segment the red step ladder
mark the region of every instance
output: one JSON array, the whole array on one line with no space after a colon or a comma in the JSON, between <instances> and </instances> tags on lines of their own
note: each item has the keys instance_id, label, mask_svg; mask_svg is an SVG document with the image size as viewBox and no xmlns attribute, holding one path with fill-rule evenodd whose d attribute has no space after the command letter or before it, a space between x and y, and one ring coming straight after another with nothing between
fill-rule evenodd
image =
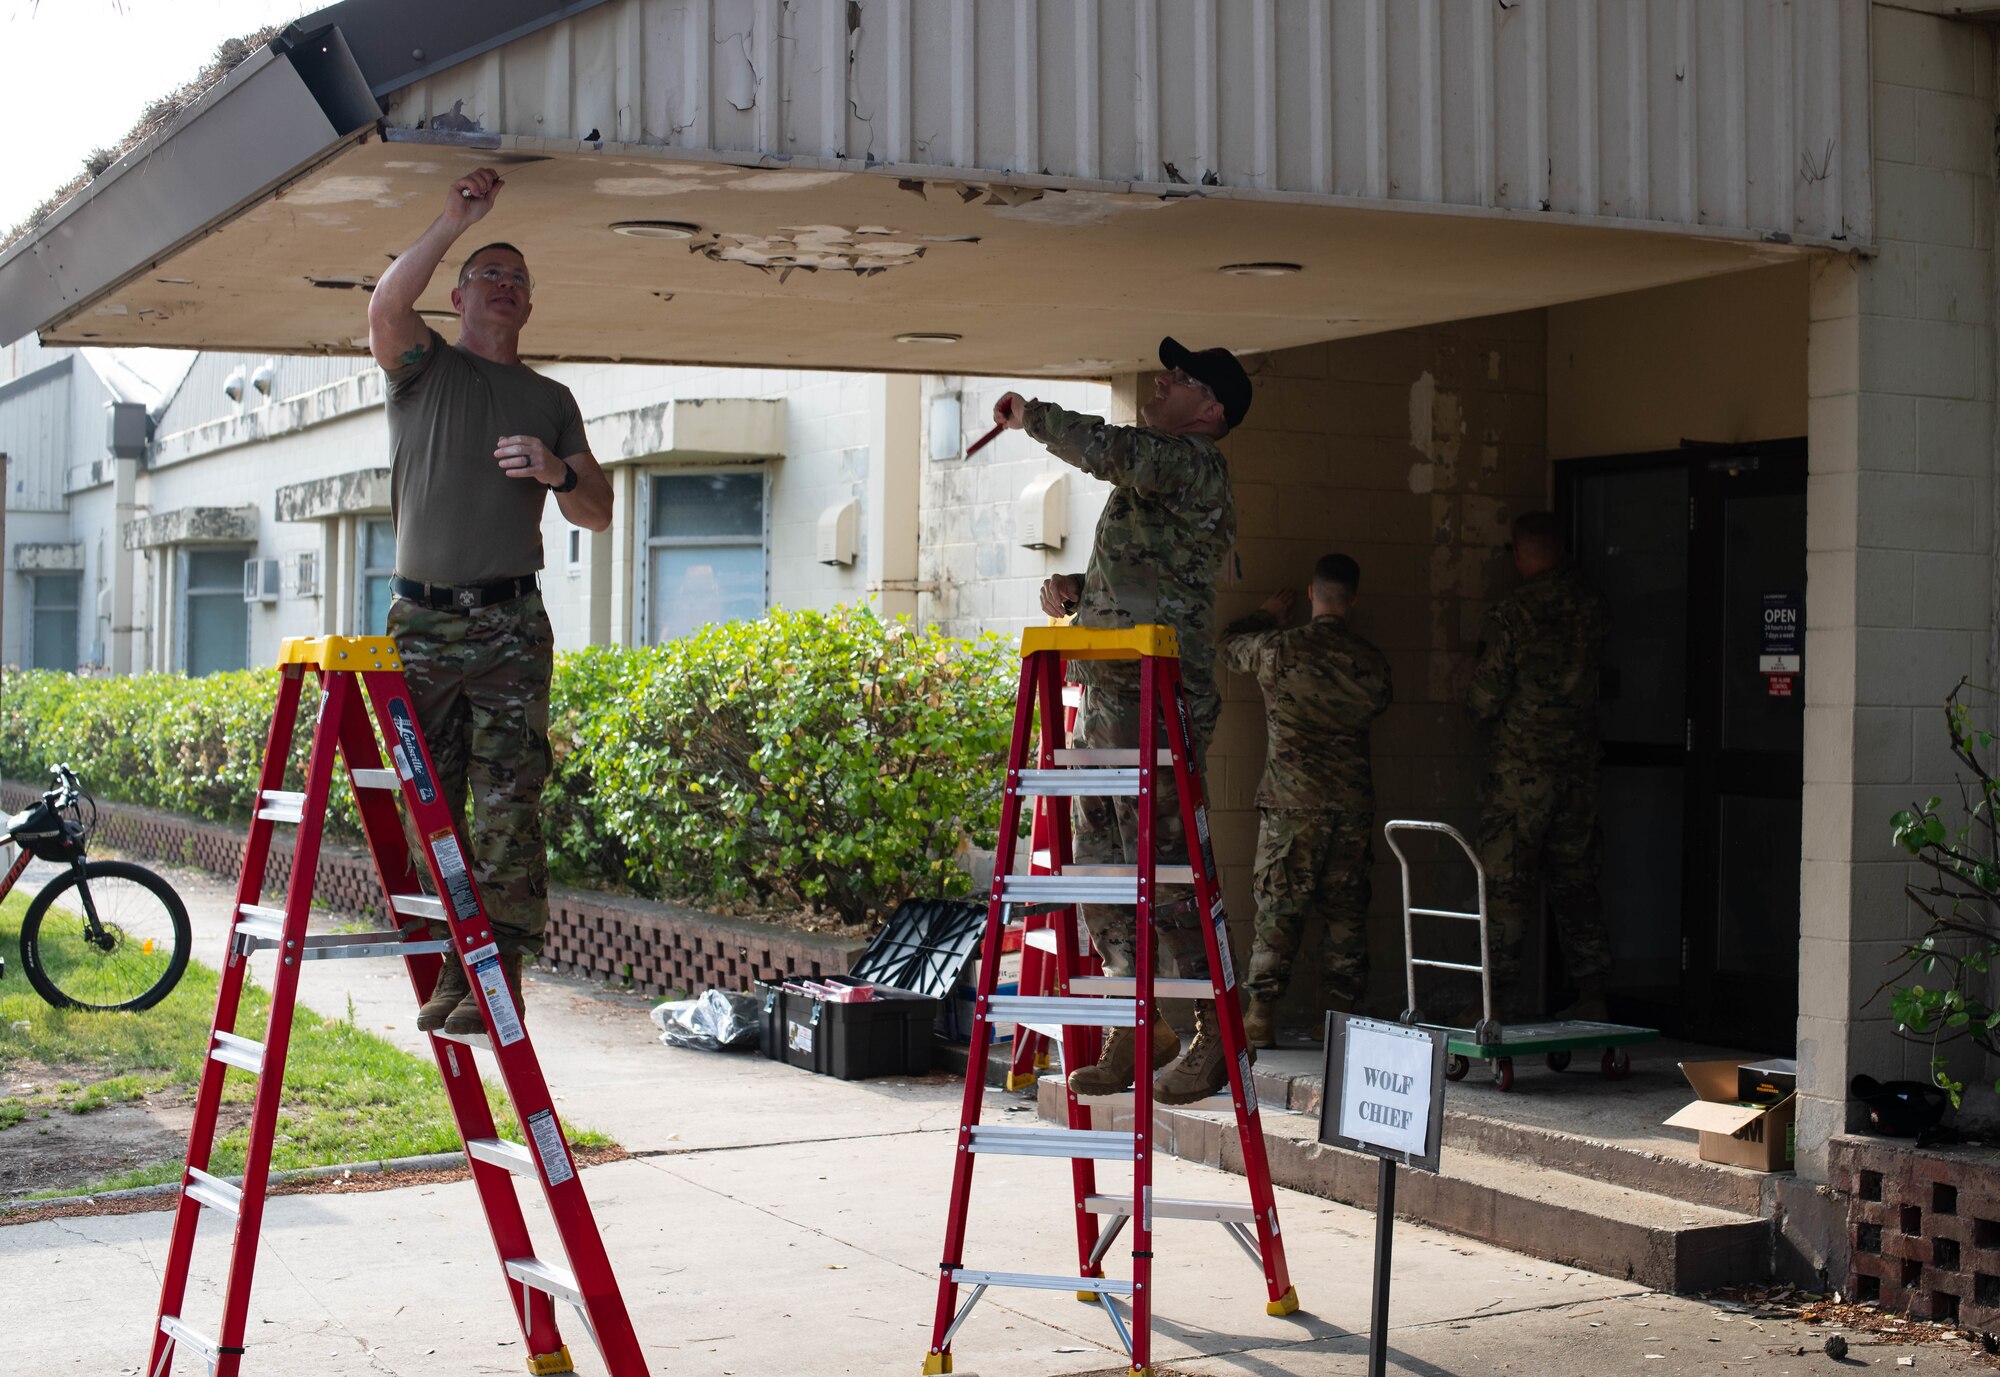
<instances>
[{"instance_id":1,"label":"red step ladder","mask_svg":"<svg viewBox=\"0 0 2000 1377\"><path fill-rule=\"evenodd\" d=\"M1056 914L1039 911L1009 925L1003 936L1003 954L1018 950L1021 954L1018 994L1025 995L1063 994L1055 931ZM1016 1027L1005 1085L1010 1092L1030 1088L1052 1064L1050 1031L1023 1024ZM1030 842L1030 874L1052 874L1055 809L1067 809L1067 800L1039 796L1034 798ZM1083 690L1079 685L1065 682L1062 687L1062 726L1065 738L1073 732ZM1101 975L1102 964L1080 937L1084 976ZM1077 921L1072 910L1067 921Z\"/></svg>"},{"instance_id":2,"label":"red step ladder","mask_svg":"<svg viewBox=\"0 0 2000 1377\"><path fill-rule=\"evenodd\" d=\"M280 657L281 676L204 1068L145 1377L167 1377L178 1349L200 1356L212 1377L235 1377L242 1362L249 1299L301 966L315 958L368 956L404 959L417 1000L427 999L443 966L441 952L456 947L480 996L486 1034L432 1034L432 1045L493 1238L500 1274L521 1325L531 1374L574 1371L556 1323L554 1301L574 1306L614 1377L643 1377L647 1369L532 1046L500 971L496 947L424 742L391 637L286 639ZM381 933L308 934L307 924L336 755L348 771L363 830L396 926ZM198 1223L204 1211L234 1220L222 1314L210 1338L182 1313ZM225 1076L232 1067L258 1078L240 1187L208 1173ZM250 957L266 948L278 952L266 1038L260 1043L234 1032ZM302 794L282 790L306 669L316 669L323 694ZM568 1265L536 1256L510 1174L533 1178L540 1184ZM472 1054L473 1047L491 1052L520 1118L526 1145L499 1138ZM266 864L278 824L298 827L284 907L261 905ZM424 862L442 899L425 893L394 801L399 792L424 848ZM432 918L449 922L450 941L428 939ZM395 768L384 767L374 724L391 747Z\"/></svg>"},{"instance_id":3,"label":"red step ladder","mask_svg":"<svg viewBox=\"0 0 2000 1377\"><path fill-rule=\"evenodd\" d=\"M986 926L933 1331L923 1373L951 1373L953 1337L990 1286L1063 1291L1102 1306L1130 1355L1133 1377L1151 1377L1153 1226L1158 1218L1220 1222L1264 1272L1270 1314L1291 1313L1299 1304L1288 1275L1227 940L1227 930L1181 687L1175 632L1150 624L1126 630L1034 628L1024 632L1022 667L1004 789L999 846ZM1153 1092L1146 1049L1155 997L1214 999L1229 1067L1230 1093L1200 1106L1233 1105L1249 1189L1249 1204L1155 1197L1152 1184ZM986 1154L1070 1159L1079 1274L1043 1275L968 1267L964 1253L975 1162ZM1136 1027L1140 1073L1128 1095L1067 1099L1067 1128L981 1124L984 1070L996 1023L1057 1028L1066 1067L1093 1060L1099 1029ZM1014 874L1022 799L1136 795L1139 831L1136 867L1074 866L1068 814L1051 808L1050 874ZM1068 750L1060 725L1063 660L1138 659L1143 724L1136 751ZM1155 980L1152 895L1155 884L1193 884L1201 913L1212 980ZM1055 916L1056 960L1063 996L995 994L1002 933L1016 907ZM1133 905L1138 946L1136 978L1086 976L1078 933L1081 903ZM1198 839L1186 867L1154 864L1154 769L1140 763L1174 768L1186 835ZM1127 1195L1099 1192L1094 1171L1097 1161L1131 1162L1133 1186ZM1126 1224L1132 1226L1130 1279L1108 1278L1102 1264ZM1094 1106L1130 1110L1135 1131L1097 1130L1091 1122ZM1038 708L1043 729L1033 765L1028 754ZM1129 1330L1113 1299L1130 1304ZM959 1287L973 1288L961 1305Z\"/></svg>"}]
</instances>

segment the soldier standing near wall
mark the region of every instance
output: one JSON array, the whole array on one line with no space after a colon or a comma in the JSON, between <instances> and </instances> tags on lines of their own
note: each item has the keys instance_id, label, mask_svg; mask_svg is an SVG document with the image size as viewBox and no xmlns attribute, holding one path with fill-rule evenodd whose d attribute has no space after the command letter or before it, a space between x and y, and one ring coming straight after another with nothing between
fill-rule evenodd
<instances>
[{"instance_id":1,"label":"soldier standing near wall","mask_svg":"<svg viewBox=\"0 0 2000 1377\"><path fill-rule=\"evenodd\" d=\"M1522 582L1494 608L1471 675L1468 704L1474 717L1491 728L1489 766L1483 793L1478 852L1487 875L1495 989L1503 991L1506 1018L1526 1015L1518 985L1529 911L1543 882L1578 999L1561 1017L1604 1019L1606 978L1611 966L1598 886L1602 863L1597 780L1600 752L1596 714L1602 649L1609 630L1609 604L1566 558L1565 545L1552 512L1526 512L1513 523L1512 557Z\"/></svg>"},{"instance_id":2,"label":"soldier standing near wall","mask_svg":"<svg viewBox=\"0 0 2000 1377\"><path fill-rule=\"evenodd\" d=\"M370 351L387 373L397 574L389 620L421 727L480 891L517 1007L522 959L539 952L547 919L547 858L539 805L552 760L547 736L554 639L538 587L543 509L552 491L565 518L591 531L609 527L613 503L611 486L588 450L582 418L570 391L520 362L519 338L531 312L532 282L522 253L507 243L486 244L464 260L451 300L460 317L459 340L450 346L417 315L416 304L450 246L491 210L503 182L483 167L452 184L438 219L384 273L369 302ZM417 1020L423 1031L478 1032L485 1026L464 968L454 951Z\"/></svg>"},{"instance_id":3,"label":"soldier standing near wall","mask_svg":"<svg viewBox=\"0 0 2000 1377\"><path fill-rule=\"evenodd\" d=\"M1245 1016L1246 1035L1254 1047L1275 1044L1275 1017L1309 918L1324 919L1320 990L1323 1007L1351 1013L1366 990L1368 958L1365 917L1370 903L1374 805L1368 728L1392 701L1391 671L1385 656L1346 624L1359 591L1358 563L1341 553L1318 560L1308 592L1312 619L1303 626L1286 626L1297 598L1285 588L1223 632L1222 654L1229 667L1255 676L1265 700L1267 759L1256 799L1261 819L1252 888L1257 907L1252 956L1243 983L1251 998Z\"/></svg>"},{"instance_id":4,"label":"soldier standing near wall","mask_svg":"<svg viewBox=\"0 0 2000 1377\"><path fill-rule=\"evenodd\" d=\"M1074 613L1078 626L1117 628L1156 623L1174 627L1199 768L1221 707L1214 676L1214 588L1236 532L1229 468L1215 442L1245 419L1252 388L1239 362L1225 349L1190 351L1169 337L1160 344L1161 371L1137 427L1120 426L1009 392L995 405L995 421L1027 432L1059 459L1113 485L1097 526L1086 574L1054 574L1042 585L1041 608L1053 618ZM1139 687L1136 662L1079 662L1072 671L1086 689L1074 740L1083 748L1131 749L1140 743ZM1137 860L1137 814L1132 798L1077 798L1073 814L1077 863L1132 864ZM1155 1082L1155 1095L1165 1103L1188 1103L1225 1085L1228 1072L1212 1001L1196 1004L1196 1033L1183 1054ZM1206 979L1208 966L1191 887L1159 886L1153 910L1162 973ZM1137 1031L1117 1028L1108 1036L1098 1063L1072 1071L1069 1086L1080 1095L1104 1095L1132 1088L1137 1070ZM1086 905L1083 912L1095 949L1112 975L1135 975L1136 930L1129 910ZM1155 860L1161 864L1185 864L1188 852L1172 770L1155 774ZM1177 1036L1156 1009L1148 1038L1151 1068L1160 1068L1180 1050Z\"/></svg>"}]
</instances>

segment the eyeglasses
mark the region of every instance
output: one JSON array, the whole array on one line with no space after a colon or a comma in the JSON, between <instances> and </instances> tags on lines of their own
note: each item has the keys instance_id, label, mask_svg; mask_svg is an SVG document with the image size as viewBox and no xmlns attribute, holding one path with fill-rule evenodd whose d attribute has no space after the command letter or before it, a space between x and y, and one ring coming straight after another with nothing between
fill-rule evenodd
<instances>
[{"instance_id":1,"label":"eyeglasses","mask_svg":"<svg viewBox=\"0 0 2000 1377\"><path fill-rule=\"evenodd\" d=\"M517 268L496 264L491 264L476 271L468 272L461 277L461 286L475 279L493 285L505 283L525 292L532 291L532 280L525 268Z\"/></svg>"},{"instance_id":2,"label":"eyeglasses","mask_svg":"<svg viewBox=\"0 0 2000 1377\"><path fill-rule=\"evenodd\" d=\"M1214 394L1207 384L1189 375L1183 370L1177 368L1168 371L1165 376L1170 385L1196 389L1211 400L1214 400Z\"/></svg>"}]
</instances>

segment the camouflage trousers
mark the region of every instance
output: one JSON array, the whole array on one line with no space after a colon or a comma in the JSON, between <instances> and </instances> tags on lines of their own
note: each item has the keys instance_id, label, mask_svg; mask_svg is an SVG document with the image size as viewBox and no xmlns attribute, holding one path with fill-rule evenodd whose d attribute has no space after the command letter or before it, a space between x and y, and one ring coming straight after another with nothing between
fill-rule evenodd
<instances>
[{"instance_id":1,"label":"camouflage trousers","mask_svg":"<svg viewBox=\"0 0 2000 1377\"><path fill-rule=\"evenodd\" d=\"M1566 766L1501 758L1492 762L1484 787L1477 851L1487 876L1495 990L1518 985L1529 917L1538 904L1538 886L1545 885L1556 934L1572 978L1608 974L1611 962L1599 891L1603 846L1598 814L1597 769L1594 760Z\"/></svg>"},{"instance_id":2,"label":"camouflage trousers","mask_svg":"<svg viewBox=\"0 0 2000 1377\"><path fill-rule=\"evenodd\" d=\"M1326 998L1356 1003L1366 991L1368 967L1366 916L1371 898L1372 806L1352 811L1262 810L1252 884L1257 908L1252 953L1244 984L1251 996L1275 1002L1286 990L1308 923L1317 918L1323 925L1320 994Z\"/></svg>"},{"instance_id":3,"label":"camouflage trousers","mask_svg":"<svg viewBox=\"0 0 2000 1377\"><path fill-rule=\"evenodd\" d=\"M554 637L539 593L467 612L431 609L398 597L388 613L388 628L403 659L403 670L441 789L466 848L472 874L501 951L532 956L540 951L547 921L548 866L541 812L542 794L552 766L548 732Z\"/></svg>"},{"instance_id":4,"label":"camouflage trousers","mask_svg":"<svg viewBox=\"0 0 2000 1377\"><path fill-rule=\"evenodd\" d=\"M1138 857L1137 797L1078 797L1073 804L1073 860L1079 865L1135 865ZM1156 952L1155 974L1193 979L1208 978L1209 968L1193 888L1185 885L1156 886L1153 910ZM1141 721L1139 696L1089 687L1075 724L1074 745L1087 749L1135 749L1139 744ZM1084 905L1082 915L1107 974L1129 976L1137 972L1137 928L1133 909L1114 905ZM1171 767L1155 770L1154 811L1154 864L1186 865L1190 858L1177 785ZM1219 701L1190 702L1190 720L1195 739L1198 771L1219 712ZM1161 748L1169 744L1163 718L1158 739Z\"/></svg>"}]
</instances>

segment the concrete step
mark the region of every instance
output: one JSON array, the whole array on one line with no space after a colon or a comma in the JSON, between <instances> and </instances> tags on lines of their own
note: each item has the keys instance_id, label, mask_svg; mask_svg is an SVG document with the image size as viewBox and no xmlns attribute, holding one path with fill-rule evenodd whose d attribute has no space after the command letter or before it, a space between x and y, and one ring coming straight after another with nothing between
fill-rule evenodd
<instances>
[{"instance_id":1,"label":"concrete step","mask_svg":"<svg viewBox=\"0 0 2000 1377\"><path fill-rule=\"evenodd\" d=\"M1467 1142L1447 1127L1439 1175L1407 1170L1399 1177L1397 1201L1400 1216L1513 1250L1665 1290L1690 1291L1769 1276L1773 1222L1752 1212L1693 1203L1530 1160L1491 1153ZM1318 1143L1318 1116L1265 1105L1261 1114L1274 1183L1365 1209L1374 1206L1378 1160ZM1241 1174L1243 1161L1232 1114L1160 1108L1155 1113L1155 1143L1163 1152ZM1061 1123L1065 1101L1059 1080L1045 1076L1037 1090L1041 1117ZM1098 1109L1094 1127L1130 1129L1130 1113Z\"/></svg>"},{"instance_id":2,"label":"concrete step","mask_svg":"<svg viewBox=\"0 0 2000 1377\"><path fill-rule=\"evenodd\" d=\"M1579 1132L1530 1123L1459 1107L1449 1093L1445 1110L1444 1142L1448 1146L1538 1165L1695 1204L1752 1215L1769 1216L1775 1211L1775 1187L1782 1174L1752 1171ZM1252 1072L1261 1103L1318 1118L1322 1105L1322 1082L1319 1076L1293 1074L1259 1065ZM1676 1108L1682 1095L1677 1088L1672 1094Z\"/></svg>"}]
</instances>

